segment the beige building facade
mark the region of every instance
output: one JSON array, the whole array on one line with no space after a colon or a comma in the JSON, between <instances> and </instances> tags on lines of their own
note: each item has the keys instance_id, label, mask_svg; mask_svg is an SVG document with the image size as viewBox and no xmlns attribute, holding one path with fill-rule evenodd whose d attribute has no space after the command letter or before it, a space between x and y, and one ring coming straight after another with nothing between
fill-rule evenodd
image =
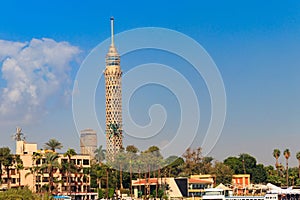
<instances>
[{"instance_id":1,"label":"beige building facade","mask_svg":"<svg viewBox=\"0 0 300 200\"><path fill-rule=\"evenodd\" d=\"M8 188L21 187L28 186L32 191L36 192L40 192L47 189L49 185L49 171L46 169L42 170L38 170L46 161L46 154L53 151L49 150L37 150L37 144L33 143L28 143L23 140L19 141L16 141L16 155L20 156L23 164L23 169L19 170L16 169L16 164L10 167L9 176L5 170L3 170L2 178L4 180L0 187L0 189L4 190ZM68 182L67 180L68 174L67 170L60 167L55 167L52 172L53 172L54 182L53 184L54 188L53 193L56 194L69 195L75 197L76 195L76 199L84 199L85 195L90 199L95 199L97 195L96 193L92 193L90 189L90 178L89 169L91 165L91 159L90 155L75 155L71 157L71 161L74 165L76 170L70 173L70 177L71 193L69 191ZM62 154L58 154L58 158L57 161L60 166L68 162L68 158ZM10 183L9 185L8 178L10 176Z\"/></svg>"}]
</instances>

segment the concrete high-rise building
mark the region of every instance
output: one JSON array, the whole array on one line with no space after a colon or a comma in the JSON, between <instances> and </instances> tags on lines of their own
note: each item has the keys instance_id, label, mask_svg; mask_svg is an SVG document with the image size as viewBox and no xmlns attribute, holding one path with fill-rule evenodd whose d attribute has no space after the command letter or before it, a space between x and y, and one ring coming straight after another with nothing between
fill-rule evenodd
<instances>
[{"instance_id":1,"label":"concrete high-rise building","mask_svg":"<svg viewBox=\"0 0 300 200\"><path fill-rule=\"evenodd\" d=\"M117 51L114 44L114 20L112 16L111 21L111 44L108 52L106 56L106 68L104 72L105 77L106 111L106 161L113 161L115 156L120 150L122 147L122 94L121 81L122 71L120 65L120 56Z\"/></svg>"},{"instance_id":2,"label":"concrete high-rise building","mask_svg":"<svg viewBox=\"0 0 300 200\"><path fill-rule=\"evenodd\" d=\"M95 153L94 153L97 148L97 136L96 131L95 131L92 129L85 129L80 131L80 144L81 154L90 155L93 159L95 155Z\"/></svg>"}]
</instances>

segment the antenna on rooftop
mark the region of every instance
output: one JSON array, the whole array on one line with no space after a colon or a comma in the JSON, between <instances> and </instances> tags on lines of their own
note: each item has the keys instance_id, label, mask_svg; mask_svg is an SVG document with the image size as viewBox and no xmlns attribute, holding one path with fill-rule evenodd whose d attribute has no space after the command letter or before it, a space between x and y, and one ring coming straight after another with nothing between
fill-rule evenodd
<instances>
[{"instance_id":1,"label":"antenna on rooftop","mask_svg":"<svg viewBox=\"0 0 300 200\"><path fill-rule=\"evenodd\" d=\"M22 128L18 127L16 128L16 132L14 136L13 135L14 139L14 140L19 141L24 141L25 139L24 134L22 132Z\"/></svg>"}]
</instances>

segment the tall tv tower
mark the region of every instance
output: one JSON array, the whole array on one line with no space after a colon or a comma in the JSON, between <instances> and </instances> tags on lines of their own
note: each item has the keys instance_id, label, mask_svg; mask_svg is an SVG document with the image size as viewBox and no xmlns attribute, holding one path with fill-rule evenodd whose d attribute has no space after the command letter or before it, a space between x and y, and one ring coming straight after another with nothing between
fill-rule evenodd
<instances>
[{"instance_id":1,"label":"tall tv tower","mask_svg":"<svg viewBox=\"0 0 300 200\"><path fill-rule=\"evenodd\" d=\"M120 57L115 47L114 42L114 18L112 17L110 18L111 24L111 44L108 52L106 56L106 68L104 72L105 78L105 83L106 105L106 159L109 163L109 161L114 161L115 155L119 152L123 145L122 142L122 94L121 81L122 71L120 65Z\"/></svg>"}]
</instances>

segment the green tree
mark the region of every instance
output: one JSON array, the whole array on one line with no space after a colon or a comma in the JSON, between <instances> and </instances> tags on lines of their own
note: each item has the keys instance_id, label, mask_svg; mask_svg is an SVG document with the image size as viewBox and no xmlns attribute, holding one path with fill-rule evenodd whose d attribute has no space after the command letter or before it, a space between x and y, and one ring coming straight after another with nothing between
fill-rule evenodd
<instances>
[{"instance_id":1,"label":"green tree","mask_svg":"<svg viewBox=\"0 0 300 200\"><path fill-rule=\"evenodd\" d=\"M288 164L288 160L290 156L290 152L289 149L285 149L283 155L284 153L284 156L286 160L286 185L288 186L289 181L289 177Z\"/></svg>"},{"instance_id":2,"label":"green tree","mask_svg":"<svg viewBox=\"0 0 300 200\"><path fill-rule=\"evenodd\" d=\"M104 180L106 173L105 168L104 166L106 165L102 164L100 165L96 163L93 163L91 166L91 187L93 188L97 188L101 189L102 187L102 180Z\"/></svg>"},{"instance_id":3,"label":"green tree","mask_svg":"<svg viewBox=\"0 0 300 200\"><path fill-rule=\"evenodd\" d=\"M125 152L121 151L119 152L115 156L114 162L112 163L114 168L117 169L119 168L119 186L122 191L123 187L123 169L128 162L126 158L127 158Z\"/></svg>"},{"instance_id":4,"label":"green tree","mask_svg":"<svg viewBox=\"0 0 300 200\"><path fill-rule=\"evenodd\" d=\"M126 152L132 153L135 154L139 152L139 149L133 145L128 145L126 148Z\"/></svg>"},{"instance_id":5,"label":"green tree","mask_svg":"<svg viewBox=\"0 0 300 200\"><path fill-rule=\"evenodd\" d=\"M244 153L239 155L239 159L242 163L243 167L243 171L247 173L251 174L251 169L254 169L255 168L257 163L256 159L252 156L248 154Z\"/></svg>"},{"instance_id":6,"label":"green tree","mask_svg":"<svg viewBox=\"0 0 300 200\"><path fill-rule=\"evenodd\" d=\"M21 170L25 169L24 168L24 166L22 162L18 163L17 162L16 168L18 175L19 182L19 186L18 187L22 186L21 185Z\"/></svg>"},{"instance_id":7,"label":"green tree","mask_svg":"<svg viewBox=\"0 0 300 200\"><path fill-rule=\"evenodd\" d=\"M63 147L61 143L57 140L53 138L51 139L47 142L45 144L45 149L49 149L55 152L56 149L62 149Z\"/></svg>"},{"instance_id":8,"label":"green tree","mask_svg":"<svg viewBox=\"0 0 300 200\"><path fill-rule=\"evenodd\" d=\"M83 168L83 182L85 182L87 186L89 179L88 178L89 174L90 176L91 168ZM84 187L86 188L86 191L84 192L88 193L89 191L88 192L88 187Z\"/></svg>"},{"instance_id":9,"label":"green tree","mask_svg":"<svg viewBox=\"0 0 300 200\"><path fill-rule=\"evenodd\" d=\"M297 183L298 173L298 168L296 167L291 167L293 168L289 168L289 185L293 186Z\"/></svg>"},{"instance_id":10,"label":"green tree","mask_svg":"<svg viewBox=\"0 0 300 200\"><path fill-rule=\"evenodd\" d=\"M224 164L228 166L233 170L234 174L242 174L243 172L243 165L240 159L236 157L229 157L224 160Z\"/></svg>"},{"instance_id":11,"label":"green tree","mask_svg":"<svg viewBox=\"0 0 300 200\"><path fill-rule=\"evenodd\" d=\"M31 200L39 200L40 198L29 189L27 188L29 187L24 187L26 188L20 188L14 189L16 188L10 189L6 190L8 191L0 192L0 199L3 200L24 200L22 199Z\"/></svg>"},{"instance_id":12,"label":"green tree","mask_svg":"<svg viewBox=\"0 0 300 200\"><path fill-rule=\"evenodd\" d=\"M14 154L13 156L10 152L10 149L7 147L5 147L4 150L4 154L2 158L2 161L1 162L5 169L7 176L7 186L9 190L11 186L11 184L10 169L11 165L12 167L14 163L15 158L14 160Z\"/></svg>"},{"instance_id":13,"label":"green tree","mask_svg":"<svg viewBox=\"0 0 300 200\"><path fill-rule=\"evenodd\" d=\"M272 165L270 165L265 167L264 167L267 174L267 178L266 182L279 186L281 186L281 182L282 182L281 178L278 174L277 168L276 171Z\"/></svg>"},{"instance_id":14,"label":"green tree","mask_svg":"<svg viewBox=\"0 0 300 200\"><path fill-rule=\"evenodd\" d=\"M98 199L101 199L105 197L104 192L103 190L99 188L97 191L98 191Z\"/></svg>"},{"instance_id":15,"label":"green tree","mask_svg":"<svg viewBox=\"0 0 300 200\"><path fill-rule=\"evenodd\" d=\"M70 149L70 147L65 154L64 152L64 157L68 157L68 176L67 180L68 184L68 191L70 195L71 193L71 160L72 156L77 155L76 151L74 149Z\"/></svg>"},{"instance_id":16,"label":"green tree","mask_svg":"<svg viewBox=\"0 0 300 200\"><path fill-rule=\"evenodd\" d=\"M279 162L278 161L281 153L279 149L274 149L273 152L273 156L276 160L275 166L277 170L277 171L279 175Z\"/></svg>"},{"instance_id":17,"label":"green tree","mask_svg":"<svg viewBox=\"0 0 300 200\"><path fill-rule=\"evenodd\" d=\"M151 178L151 173L152 171L152 176L153 178L157 178L159 174L160 169L162 166L163 160L163 156L161 155L159 147L155 146L150 146L147 150L141 153L141 154L143 161L146 165L146 169L148 169L148 176L146 172L145 175L145 177ZM156 182L156 188L155 186L156 193L157 195L158 185ZM150 188L148 188L147 194L150 194Z\"/></svg>"},{"instance_id":18,"label":"green tree","mask_svg":"<svg viewBox=\"0 0 300 200\"><path fill-rule=\"evenodd\" d=\"M200 172L203 174L209 174L212 169L213 166L212 161L215 159L212 157L203 157L200 167Z\"/></svg>"},{"instance_id":19,"label":"green tree","mask_svg":"<svg viewBox=\"0 0 300 200\"><path fill-rule=\"evenodd\" d=\"M169 156L169 157L165 159L164 163L165 163L163 168L162 171L164 172L165 176L171 177L175 177L179 176L179 175L182 171L182 165L184 165L184 161L183 158L176 156Z\"/></svg>"},{"instance_id":20,"label":"green tree","mask_svg":"<svg viewBox=\"0 0 300 200\"><path fill-rule=\"evenodd\" d=\"M297 152L296 157L298 161L299 165L298 163L298 176L300 180L300 152Z\"/></svg>"},{"instance_id":21,"label":"green tree","mask_svg":"<svg viewBox=\"0 0 300 200\"><path fill-rule=\"evenodd\" d=\"M40 187L40 182L35 181L36 178L36 175L40 172L40 168L41 160L43 156L43 154L38 152L33 152L32 159L33 165L30 169L30 173L28 173L25 177L30 174L34 175L33 176L33 183L36 182L36 183L38 186L39 189Z\"/></svg>"},{"instance_id":22,"label":"green tree","mask_svg":"<svg viewBox=\"0 0 300 200\"><path fill-rule=\"evenodd\" d=\"M132 162L134 160L136 160L137 156L138 151L139 153L139 149L133 145L128 145L126 148L126 153L129 160L129 170L130 176L129 174L130 181L129 179L130 183L130 196L132 199L132 167L133 169Z\"/></svg>"},{"instance_id":23,"label":"green tree","mask_svg":"<svg viewBox=\"0 0 300 200\"><path fill-rule=\"evenodd\" d=\"M11 186L11 180L10 167L12 166L16 166L16 168L18 164L22 164L22 160L21 160L19 155L14 155L10 153L10 149L8 150L9 154L7 154L4 158L6 159L2 161L2 163L6 171L7 177L7 186L9 190Z\"/></svg>"},{"instance_id":24,"label":"green tree","mask_svg":"<svg viewBox=\"0 0 300 200\"><path fill-rule=\"evenodd\" d=\"M254 183L262 183L266 182L267 178L267 173L263 165L259 164L257 165L256 159L252 156L248 154L244 153L242 154L240 154L238 158L236 157L229 157L224 160L224 164L228 165L234 172L236 174L241 174L245 173L250 174L251 178L252 179Z\"/></svg>"},{"instance_id":25,"label":"green tree","mask_svg":"<svg viewBox=\"0 0 300 200\"><path fill-rule=\"evenodd\" d=\"M231 184L232 179L233 171L229 166L221 162L216 161L214 164L214 165L211 170L211 173L216 175L216 184L221 184L219 183L227 184Z\"/></svg>"},{"instance_id":26,"label":"green tree","mask_svg":"<svg viewBox=\"0 0 300 200\"><path fill-rule=\"evenodd\" d=\"M44 162L41 166L41 170L45 170L46 169L49 175L49 191L51 194L54 188L54 184L53 186L54 180L53 173L55 168L56 169L60 167L60 166L58 162L59 155L55 152L49 152L45 154L45 164Z\"/></svg>"},{"instance_id":27,"label":"green tree","mask_svg":"<svg viewBox=\"0 0 300 200\"><path fill-rule=\"evenodd\" d=\"M188 176L192 174L200 174L201 172L200 170L201 162L203 158L202 153L202 149L199 147L195 149L188 148L183 155L183 157L185 161L183 168L182 176Z\"/></svg>"},{"instance_id":28,"label":"green tree","mask_svg":"<svg viewBox=\"0 0 300 200\"><path fill-rule=\"evenodd\" d=\"M256 165L251 171L253 172L251 172L252 176L252 180L253 182L258 184L259 183L266 183L267 179L267 173L263 165L261 164Z\"/></svg>"},{"instance_id":29,"label":"green tree","mask_svg":"<svg viewBox=\"0 0 300 200\"><path fill-rule=\"evenodd\" d=\"M2 182L2 172L3 174L2 170L4 165L4 163L6 159L10 154L10 149L7 147L3 147L1 148L0 149L0 185Z\"/></svg>"},{"instance_id":30,"label":"green tree","mask_svg":"<svg viewBox=\"0 0 300 200\"><path fill-rule=\"evenodd\" d=\"M95 160L96 158L97 162L101 164L105 159L106 152L105 148L104 150L102 145L101 145L94 151L95 155Z\"/></svg>"}]
</instances>

